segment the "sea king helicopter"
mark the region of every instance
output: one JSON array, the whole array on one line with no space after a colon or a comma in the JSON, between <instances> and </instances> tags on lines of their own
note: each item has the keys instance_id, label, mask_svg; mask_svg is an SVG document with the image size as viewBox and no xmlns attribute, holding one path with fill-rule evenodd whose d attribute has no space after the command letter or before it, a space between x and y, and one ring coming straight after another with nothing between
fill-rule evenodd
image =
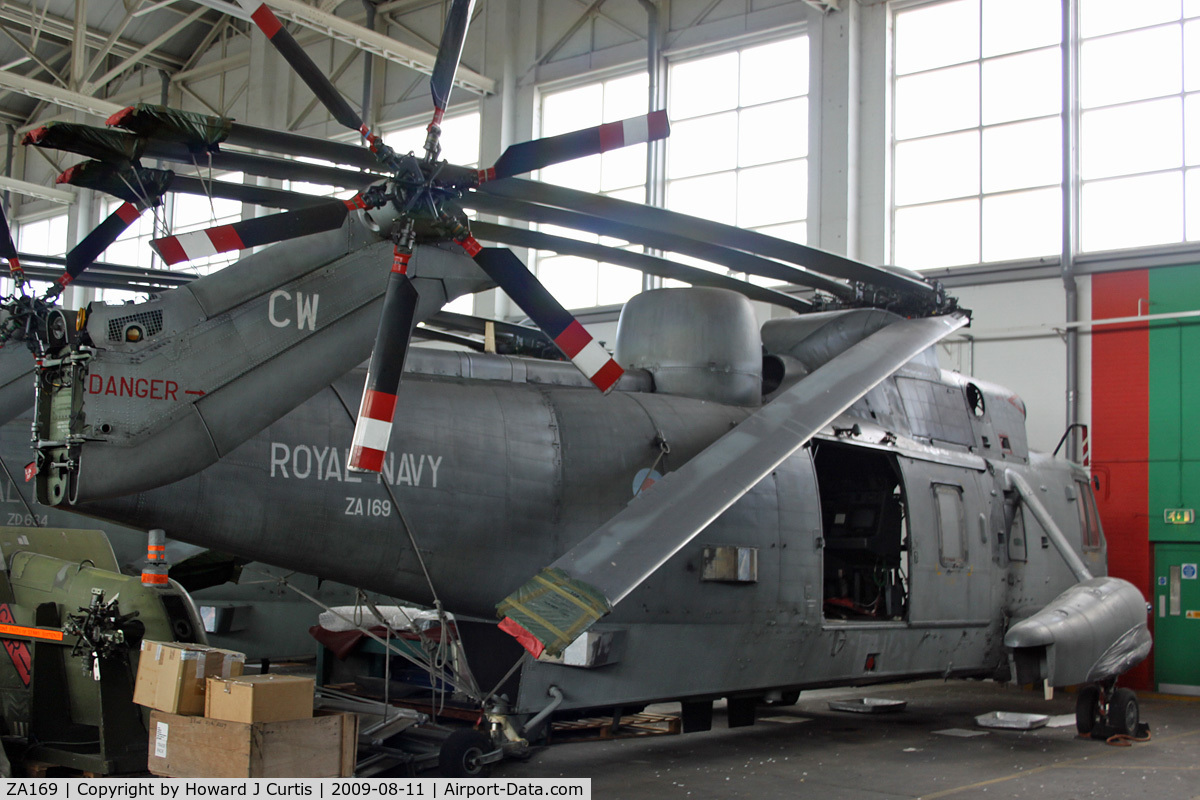
<instances>
[{"instance_id":1,"label":"sea king helicopter","mask_svg":"<svg viewBox=\"0 0 1200 800\"><path fill-rule=\"evenodd\" d=\"M679 700L685 731L711 727L713 700L727 698L729 725L752 724L758 702L793 702L801 689L934 676L998 678L1048 686L1080 685L1077 726L1131 732L1139 721L1136 696L1115 682L1151 649L1145 600L1132 584L1106 576L1106 548L1088 476L1078 465L1028 450L1023 401L1000 387L939 369L932 346L970 321L940 286L906 270L877 267L758 233L517 177L544 166L668 135L663 112L510 147L490 169L464 169L439 160L440 129L473 2L450 2L431 86L435 109L423 154L396 154L365 125L264 4L239 1L339 123L360 134L367 148L309 139L154 106L138 105L113 116L106 129L57 123L31 133L26 142L88 156L59 180L108 191L127 202L69 257L59 286L74 280L127 222L185 180L138 163L144 157L192 163L200 152L216 167L360 189L350 201L317 199L256 187L219 188L288 211L152 242L168 265L217 252L268 246L211 275L130 305L90 304L74 326L49 297L11 297L5 336L26 339L38 361L35 456L28 469L40 502L375 591L452 612L466 657L446 680L479 705L483 722L462 751L471 770L523 746L555 712ZM692 284L638 294L624 306L611 356L503 244L594 258ZM540 357L408 347L447 301L498 285L540 329ZM715 263L729 274L468 216L467 212L576 229ZM794 295L730 277L729 272L768 277L810 289ZM242 152L238 146L327 160L327 167ZM795 312L758 326L751 300Z\"/></svg>"}]
</instances>

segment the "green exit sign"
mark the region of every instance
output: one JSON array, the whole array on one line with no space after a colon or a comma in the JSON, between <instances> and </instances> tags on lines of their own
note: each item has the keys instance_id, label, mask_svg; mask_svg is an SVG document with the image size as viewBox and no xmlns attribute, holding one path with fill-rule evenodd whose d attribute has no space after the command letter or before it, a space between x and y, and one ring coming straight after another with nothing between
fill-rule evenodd
<instances>
[{"instance_id":1,"label":"green exit sign","mask_svg":"<svg viewBox=\"0 0 1200 800\"><path fill-rule=\"evenodd\" d=\"M1185 509L1164 509L1164 520L1166 524L1178 525L1193 524L1195 521L1195 513L1194 509L1189 508Z\"/></svg>"}]
</instances>

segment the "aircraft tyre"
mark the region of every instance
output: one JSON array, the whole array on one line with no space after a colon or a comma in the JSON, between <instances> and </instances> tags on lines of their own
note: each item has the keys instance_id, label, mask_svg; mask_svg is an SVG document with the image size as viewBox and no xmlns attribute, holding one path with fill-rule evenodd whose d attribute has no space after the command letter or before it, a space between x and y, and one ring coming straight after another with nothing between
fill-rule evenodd
<instances>
[{"instance_id":1,"label":"aircraft tyre","mask_svg":"<svg viewBox=\"0 0 1200 800\"><path fill-rule=\"evenodd\" d=\"M480 758L495 749L489 737L485 734L474 729L462 728L451 733L444 742L439 752L439 772L442 777L451 778L478 778L487 777L491 771L491 764L480 763Z\"/></svg>"},{"instance_id":2,"label":"aircraft tyre","mask_svg":"<svg viewBox=\"0 0 1200 800\"><path fill-rule=\"evenodd\" d=\"M1139 705L1135 692L1127 688L1120 688L1113 693L1109 705L1107 720L1107 726L1117 734L1132 736L1136 734L1140 717Z\"/></svg>"},{"instance_id":3,"label":"aircraft tyre","mask_svg":"<svg viewBox=\"0 0 1200 800\"><path fill-rule=\"evenodd\" d=\"M1100 710L1100 694L1098 686L1090 685L1080 689L1077 696L1076 709L1076 725L1078 733L1085 736L1089 735L1095 727L1103 721Z\"/></svg>"}]
</instances>

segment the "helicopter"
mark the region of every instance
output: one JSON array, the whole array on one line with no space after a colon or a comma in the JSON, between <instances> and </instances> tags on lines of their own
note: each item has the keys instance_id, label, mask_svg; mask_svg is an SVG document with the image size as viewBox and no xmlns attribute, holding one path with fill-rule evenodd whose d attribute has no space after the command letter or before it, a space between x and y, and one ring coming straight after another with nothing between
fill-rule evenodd
<instances>
[{"instance_id":1,"label":"helicopter","mask_svg":"<svg viewBox=\"0 0 1200 800\"><path fill-rule=\"evenodd\" d=\"M470 743L477 756L521 747L554 713L678 700L685 731L711 727L713 700L727 698L730 726L751 724L760 701L793 702L802 689L935 676L1001 678L1050 686L1079 685L1077 727L1133 733L1139 721L1136 696L1116 681L1151 650L1144 598L1132 584L1106 575L1106 544L1086 471L1027 447L1024 402L1004 388L939 369L933 346L970 320L940 286L904 269L883 268L731 226L517 177L540 167L670 133L662 113L510 147L491 169L470 170L438 161L440 127L473 3L454 0L430 81L435 109L423 155L394 153L362 122L263 4L245 9L340 123L361 134L368 148L304 139L154 106L135 106L109 120L115 132L60 124L30 134L28 144L78 151L94 160L62 177L148 207L173 179L136 162L206 151L248 170L280 170L361 191L347 201L276 197L281 213L154 242L166 262L268 245L222 270L131 305L90 304L74 326L52 302L10 300L10 336L21 332L38 359L33 464L39 502L138 528L164 527L172 537L453 612L471 664L453 683L492 723ZM595 258L692 284L638 294L625 305L610 355L503 244ZM555 359L410 347L415 330L456 296L503 288L559 354ZM787 293L671 260L469 217L468 212L584 230L808 288L807 295ZM331 168L221 151L223 142L345 164ZM786 310L760 326L752 302Z\"/></svg>"}]
</instances>

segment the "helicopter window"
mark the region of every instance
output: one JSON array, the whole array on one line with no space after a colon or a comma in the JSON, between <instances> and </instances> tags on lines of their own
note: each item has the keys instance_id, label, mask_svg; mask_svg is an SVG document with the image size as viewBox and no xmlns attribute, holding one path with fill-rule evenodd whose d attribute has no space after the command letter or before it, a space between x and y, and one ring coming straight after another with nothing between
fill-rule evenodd
<instances>
[{"instance_id":1,"label":"helicopter window","mask_svg":"<svg viewBox=\"0 0 1200 800\"><path fill-rule=\"evenodd\" d=\"M975 383L969 383L966 387L966 397L972 413L977 418L982 418L986 410L986 402L982 391Z\"/></svg>"},{"instance_id":2,"label":"helicopter window","mask_svg":"<svg viewBox=\"0 0 1200 800\"><path fill-rule=\"evenodd\" d=\"M964 565L967 555L965 520L961 487L945 484L933 484L933 490L938 513L939 531L940 561L943 567L956 568Z\"/></svg>"},{"instance_id":3,"label":"helicopter window","mask_svg":"<svg viewBox=\"0 0 1200 800\"><path fill-rule=\"evenodd\" d=\"M824 612L826 619L848 621L902 620L907 615L907 576L905 502L903 487L894 459L886 453L822 441L815 452L825 544L823 551Z\"/></svg>"},{"instance_id":4,"label":"helicopter window","mask_svg":"<svg viewBox=\"0 0 1200 800\"><path fill-rule=\"evenodd\" d=\"M1076 481L1078 488L1078 499L1077 504L1080 521L1082 546L1087 549L1097 549L1101 543L1101 530L1093 493L1089 485L1082 481Z\"/></svg>"},{"instance_id":5,"label":"helicopter window","mask_svg":"<svg viewBox=\"0 0 1200 800\"><path fill-rule=\"evenodd\" d=\"M897 377L896 382L906 410L913 435L917 437L968 446L976 443L962 392L958 387L921 379Z\"/></svg>"}]
</instances>

